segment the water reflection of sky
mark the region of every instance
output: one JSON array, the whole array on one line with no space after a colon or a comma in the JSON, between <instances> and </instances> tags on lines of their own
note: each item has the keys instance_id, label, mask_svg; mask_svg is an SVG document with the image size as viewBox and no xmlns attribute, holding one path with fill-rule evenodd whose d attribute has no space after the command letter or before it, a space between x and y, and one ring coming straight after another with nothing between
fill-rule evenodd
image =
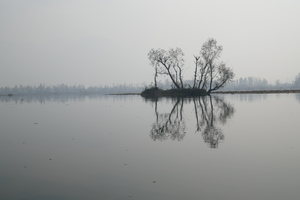
<instances>
[{"instance_id":1,"label":"water reflection of sky","mask_svg":"<svg viewBox=\"0 0 300 200\"><path fill-rule=\"evenodd\" d=\"M46 95L24 95L4 96L0 96L0 102L13 103L17 104L26 103L37 103L44 104L48 102L66 103L67 102L84 102L85 100L94 99L102 100L106 101L110 100L117 101L130 101L137 97L138 96L139 98L139 95L110 95L90 94L48 94Z\"/></svg>"},{"instance_id":2,"label":"water reflection of sky","mask_svg":"<svg viewBox=\"0 0 300 200\"><path fill-rule=\"evenodd\" d=\"M60 94L50 94L48 95L17 95L9 97L10 96L0 96L0 102L12 102L16 104L21 103L37 103L44 104L47 102L56 102L60 103L73 102L83 102L87 99L109 100L118 101L130 101L140 97L139 95L108 95L86 94L66 94L68 95ZM211 95L216 96L222 97L226 96L226 100L227 99L237 100L243 102L251 102L262 101L266 100L270 97L276 96L276 98L284 98L287 96L294 96L296 100L300 101L300 93L280 93L275 94L233 94ZM166 103L171 103L174 101L169 98L164 98ZM157 101L154 99L145 99L146 102L153 101Z\"/></svg>"},{"instance_id":3,"label":"water reflection of sky","mask_svg":"<svg viewBox=\"0 0 300 200\"><path fill-rule=\"evenodd\" d=\"M146 101L139 96L61 96L37 98L31 97L0 97L1 120L0 125L0 194L3 199L147 199L230 199L234 200L245 199L270 199L275 200L299 198L300 163L297 159L300 153L298 142L300 138L299 117L300 109L299 94L269 94L262 98L257 96L249 97L237 95L213 95L212 99L208 97L196 99L161 99L157 101ZM169 132L159 134L155 132L156 140L152 138L151 131L166 124L166 120L174 126L168 129ZM215 129L205 136L206 131L212 124ZM209 148L215 145L218 140L218 148Z\"/></svg>"}]
</instances>

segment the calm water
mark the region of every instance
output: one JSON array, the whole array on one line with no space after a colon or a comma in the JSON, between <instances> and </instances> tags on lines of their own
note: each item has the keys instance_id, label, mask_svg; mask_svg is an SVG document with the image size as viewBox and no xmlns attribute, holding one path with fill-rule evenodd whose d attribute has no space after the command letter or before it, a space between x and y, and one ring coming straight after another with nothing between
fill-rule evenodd
<instances>
[{"instance_id":1,"label":"calm water","mask_svg":"<svg viewBox=\"0 0 300 200\"><path fill-rule=\"evenodd\" d=\"M144 99L139 96L28 96L0 97L0 110L1 114L0 129L0 199L63 199L140 199L177 200L181 199L228 200L254 199L273 200L295 200L300 198L300 120L300 94L246 94L244 95L217 95L195 99Z\"/></svg>"}]
</instances>

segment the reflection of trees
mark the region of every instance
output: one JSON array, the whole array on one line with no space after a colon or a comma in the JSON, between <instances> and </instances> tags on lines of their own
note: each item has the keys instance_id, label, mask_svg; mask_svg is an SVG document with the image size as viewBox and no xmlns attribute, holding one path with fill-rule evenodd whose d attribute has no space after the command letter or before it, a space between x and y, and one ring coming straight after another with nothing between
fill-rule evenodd
<instances>
[{"instance_id":1,"label":"reflection of trees","mask_svg":"<svg viewBox=\"0 0 300 200\"><path fill-rule=\"evenodd\" d=\"M155 141L156 140L164 140L168 138L170 138L173 140L178 140L178 141L182 140L185 135L185 122L184 122L182 114L183 110L183 100L181 99L177 99L170 113L167 113L159 114L157 110L157 101L155 101L156 122L152 124L152 128L150 133L150 137Z\"/></svg>"},{"instance_id":2,"label":"reflection of trees","mask_svg":"<svg viewBox=\"0 0 300 200\"><path fill-rule=\"evenodd\" d=\"M225 137L221 129L216 126L217 123L220 122L224 125L229 117L230 118L234 113L234 108L223 100L219 98L215 97L213 99L210 95L209 97L202 97L197 99L193 99L195 111L197 126L196 132L201 132L205 143L209 144L210 148L216 148L218 145L220 140L224 140Z\"/></svg>"},{"instance_id":3,"label":"reflection of trees","mask_svg":"<svg viewBox=\"0 0 300 200\"><path fill-rule=\"evenodd\" d=\"M165 140L169 138L173 140L182 140L186 134L185 129L186 128L183 115L183 106L185 103L189 103L193 102L196 121L196 132L200 132L205 142L212 148L217 148L220 141L225 138L221 128L217 127L218 123L225 124L228 118L229 118L233 115L235 111L233 107L222 99L217 97L206 96L202 97L190 99L174 99L174 105L170 113L159 114L157 106L157 99L153 100L155 104L156 122L152 124L152 127L150 133L150 137L154 140Z\"/></svg>"}]
</instances>

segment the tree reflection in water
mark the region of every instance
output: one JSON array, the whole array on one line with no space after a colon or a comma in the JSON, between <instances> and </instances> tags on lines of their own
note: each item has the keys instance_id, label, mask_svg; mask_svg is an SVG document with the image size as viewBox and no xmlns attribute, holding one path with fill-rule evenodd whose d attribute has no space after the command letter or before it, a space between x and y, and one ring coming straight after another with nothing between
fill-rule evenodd
<instances>
[{"instance_id":1,"label":"tree reflection in water","mask_svg":"<svg viewBox=\"0 0 300 200\"><path fill-rule=\"evenodd\" d=\"M179 141L183 139L185 135L185 123L183 119L183 114L182 116L184 101L181 99L176 99L175 103L170 113L159 114L157 108L157 100L156 98L155 103L156 122L152 124L151 133L150 131L150 136L154 141L159 140L165 140L169 138L173 140L177 140Z\"/></svg>"},{"instance_id":2,"label":"tree reflection in water","mask_svg":"<svg viewBox=\"0 0 300 200\"><path fill-rule=\"evenodd\" d=\"M176 140L181 141L186 134L186 126L183 115L183 108L185 103L189 103L193 102L196 121L196 132L200 132L205 142L212 148L217 148L220 141L225 138L221 128L217 126L218 123L225 124L228 119L233 116L235 111L232 105L229 104L219 97L206 96L204 97L194 98L190 98L186 99L182 98L172 99L174 103L170 113L165 113L161 114L158 111L157 103L158 99L151 99L155 104L155 108L156 120L153 124L150 132L150 136L154 141L158 140L160 141L168 139Z\"/></svg>"}]
</instances>

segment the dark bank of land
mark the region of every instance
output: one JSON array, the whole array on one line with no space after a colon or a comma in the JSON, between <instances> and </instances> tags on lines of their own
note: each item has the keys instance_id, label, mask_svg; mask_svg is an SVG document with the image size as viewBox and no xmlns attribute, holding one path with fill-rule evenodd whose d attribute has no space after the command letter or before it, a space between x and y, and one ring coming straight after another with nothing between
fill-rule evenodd
<instances>
[{"instance_id":1,"label":"dark bank of land","mask_svg":"<svg viewBox=\"0 0 300 200\"><path fill-rule=\"evenodd\" d=\"M128 93L108 94L111 95L140 95L143 97L151 97L149 98L158 97L191 97L204 96L209 95L205 90L195 89L176 89L164 90L157 88L152 88L144 90L142 93ZM212 94L263 94L290 93L300 93L300 90L251 90L247 91L214 91L210 93Z\"/></svg>"},{"instance_id":2,"label":"dark bank of land","mask_svg":"<svg viewBox=\"0 0 300 200\"><path fill-rule=\"evenodd\" d=\"M149 89L145 89L141 94L141 96L146 97L191 97L204 96L212 94L261 94L280 93L300 93L300 90L262 90L242 91L213 91L210 93L203 89L191 89L193 88L185 89L176 89L164 90L157 88L151 88Z\"/></svg>"},{"instance_id":3,"label":"dark bank of land","mask_svg":"<svg viewBox=\"0 0 300 200\"><path fill-rule=\"evenodd\" d=\"M212 94L264 94L289 93L300 93L300 89L286 90L257 90L237 91L212 91L210 94L205 91L207 90L195 89L190 89L192 88L186 89L174 89L164 90L157 88L149 88L151 89L147 89L140 93L135 92L121 93L110 93L105 95L140 95L143 97L155 98L158 97L191 97L204 96ZM11 94L0 94L0 96L9 96L11 97L16 95L9 93ZM100 94L98 93L85 93L85 95L92 94ZM67 94L72 94L70 93L64 93ZM35 95L37 94L33 94L31 95Z\"/></svg>"},{"instance_id":4,"label":"dark bank of land","mask_svg":"<svg viewBox=\"0 0 300 200\"><path fill-rule=\"evenodd\" d=\"M110 95L139 95L142 93L116 93L114 94L107 94Z\"/></svg>"},{"instance_id":5,"label":"dark bank of land","mask_svg":"<svg viewBox=\"0 0 300 200\"><path fill-rule=\"evenodd\" d=\"M152 98L159 97L189 97L204 96L208 95L207 91L203 89L194 89L190 88L186 89L187 88L181 89L175 89L163 90L158 88L152 87L154 88L146 89L140 94L143 97L148 97Z\"/></svg>"},{"instance_id":6,"label":"dark bank of land","mask_svg":"<svg viewBox=\"0 0 300 200\"><path fill-rule=\"evenodd\" d=\"M207 92L205 90L197 89L173 89L165 90L157 88L151 88L149 89L145 89L143 92L139 93L123 93L107 94L110 95L140 95L143 97L155 98L158 97L188 97L203 96L207 95Z\"/></svg>"},{"instance_id":7,"label":"dark bank of land","mask_svg":"<svg viewBox=\"0 0 300 200\"><path fill-rule=\"evenodd\" d=\"M277 93L300 93L300 90L251 90L247 91L214 91L211 93L220 94L260 94Z\"/></svg>"}]
</instances>

